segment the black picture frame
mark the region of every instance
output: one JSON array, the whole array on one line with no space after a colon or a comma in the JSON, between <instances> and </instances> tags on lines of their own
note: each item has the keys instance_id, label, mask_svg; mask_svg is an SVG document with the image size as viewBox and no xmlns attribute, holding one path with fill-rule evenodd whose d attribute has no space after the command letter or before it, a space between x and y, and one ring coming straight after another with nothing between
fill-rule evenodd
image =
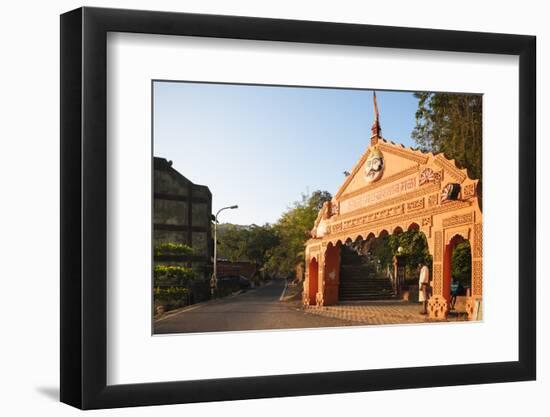
<instances>
[{"instance_id":1,"label":"black picture frame","mask_svg":"<svg viewBox=\"0 0 550 417\"><path fill-rule=\"evenodd\" d=\"M61 401L82 409L90 409L290 396L534 380L536 376L536 221L536 38L531 36L304 21L147 11L93 8L84 7L61 15L61 309ZM108 32L123 32L344 45L516 55L519 59L519 272L519 361L489 363L264 376L107 386L107 304L106 266L107 250L107 179L106 41Z\"/></svg>"}]
</instances>

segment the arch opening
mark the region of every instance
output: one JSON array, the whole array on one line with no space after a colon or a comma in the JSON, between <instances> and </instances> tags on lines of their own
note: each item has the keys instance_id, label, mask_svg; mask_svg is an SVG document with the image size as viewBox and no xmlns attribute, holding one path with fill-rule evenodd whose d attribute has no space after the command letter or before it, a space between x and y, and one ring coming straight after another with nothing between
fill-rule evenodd
<instances>
[{"instance_id":1,"label":"arch opening","mask_svg":"<svg viewBox=\"0 0 550 417\"><path fill-rule=\"evenodd\" d=\"M450 312L454 310L454 314L458 314L464 310L467 297L471 294L472 278L472 255L470 242L461 235L456 233L445 246L443 269L443 297L449 302Z\"/></svg>"}]
</instances>

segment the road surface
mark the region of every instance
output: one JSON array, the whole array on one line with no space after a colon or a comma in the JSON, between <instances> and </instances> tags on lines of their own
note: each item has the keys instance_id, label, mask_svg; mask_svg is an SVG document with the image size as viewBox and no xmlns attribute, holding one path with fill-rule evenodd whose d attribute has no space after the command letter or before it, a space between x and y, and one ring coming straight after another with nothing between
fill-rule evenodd
<instances>
[{"instance_id":1,"label":"road surface","mask_svg":"<svg viewBox=\"0 0 550 417\"><path fill-rule=\"evenodd\" d=\"M162 318L154 323L154 333L158 334L247 330L286 329L348 326L354 323L336 318L319 316L306 313L301 309L298 302L283 302L279 301L285 282L281 280L275 280L270 285L250 290L245 293L191 306L166 318Z\"/></svg>"}]
</instances>

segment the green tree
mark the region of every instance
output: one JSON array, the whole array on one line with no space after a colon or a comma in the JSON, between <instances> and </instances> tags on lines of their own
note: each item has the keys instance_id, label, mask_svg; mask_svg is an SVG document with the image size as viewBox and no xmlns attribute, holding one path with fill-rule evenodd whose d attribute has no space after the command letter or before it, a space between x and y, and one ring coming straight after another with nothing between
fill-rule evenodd
<instances>
[{"instance_id":1,"label":"green tree","mask_svg":"<svg viewBox=\"0 0 550 417\"><path fill-rule=\"evenodd\" d=\"M310 233L320 209L325 201L331 201L332 195L326 191L317 190L310 195L302 195L301 200L294 203L281 217L273 227L278 238L278 244L270 250L268 254L269 258L266 265L269 272L274 275L286 276L293 276L296 266L304 263L304 255L305 243L310 237Z\"/></svg>"},{"instance_id":2,"label":"green tree","mask_svg":"<svg viewBox=\"0 0 550 417\"><path fill-rule=\"evenodd\" d=\"M217 225L217 238L218 244L217 248L218 254L218 259L226 259L233 262L238 261L248 260L245 255L247 238L248 233L247 230L248 226L237 225L228 223Z\"/></svg>"},{"instance_id":3,"label":"green tree","mask_svg":"<svg viewBox=\"0 0 550 417\"><path fill-rule=\"evenodd\" d=\"M253 262L256 266L256 270L262 269L267 260L268 252L278 244L278 238L274 229L271 225L267 224L260 226L254 224L245 226L228 224L218 226L218 241L219 259L227 259L231 261L246 261Z\"/></svg>"},{"instance_id":4,"label":"green tree","mask_svg":"<svg viewBox=\"0 0 550 417\"><path fill-rule=\"evenodd\" d=\"M419 99L418 108L416 112L416 125L412 133L412 137L423 151L436 153L443 152L445 156L456 161L458 165L467 169L470 177L480 179L482 175L482 96L473 94L431 93L415 93L415 97Z\"/></svg>"}]
</instances>

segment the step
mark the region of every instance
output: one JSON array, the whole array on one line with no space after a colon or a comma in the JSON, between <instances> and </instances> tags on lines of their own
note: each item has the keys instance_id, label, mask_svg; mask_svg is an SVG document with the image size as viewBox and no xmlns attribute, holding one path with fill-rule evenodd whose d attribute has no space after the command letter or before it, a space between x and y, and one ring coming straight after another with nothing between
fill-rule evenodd
<instances>
[{"instance_id":1,"label":"step","mask_svg":"<svg viewBox=\"0 0 550 417\"><path fill-rule=\"evenodd\" d=\"M344 288L393 288L393 286L389 284L384 284L366 283L344 284L340 283L339 287Z\"/></svg>"},{"instance_id":2,"label":"step","mask_svg":"<svg viewBox=\"0 0 550 417\"><path fill-rule=\"evenodd\" d=\"M339 294L346 295L353 295L351 296L358 295L373 295L382 294L386 295L389 294L393 294L393 291L352 291L354 292L346 291L340 291Z\"/></svg>"},{"instance_id":3,"label":"step","mask_svg":"<svg viewBox=\"0 0 550 417\"><path fill-rule=\"evenodd\" d=\"M385 296L364 296L362 297L339 297L339 301L355 301L372 300L370 301L379 300L387 300L392 299L395 297Z\"/></svg>"}]
</instances>

